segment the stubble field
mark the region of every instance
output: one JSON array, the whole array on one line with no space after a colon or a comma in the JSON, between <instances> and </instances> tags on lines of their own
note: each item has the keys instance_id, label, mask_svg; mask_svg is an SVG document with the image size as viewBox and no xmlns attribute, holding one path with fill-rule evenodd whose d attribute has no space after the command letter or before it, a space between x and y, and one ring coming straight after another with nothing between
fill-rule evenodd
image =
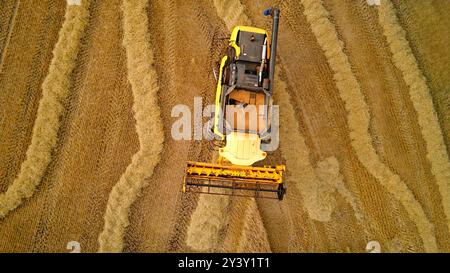
<instances>
[{"instance_id":1,"label":"stubble field","mask_svg":"<svg viewBox=\"0 0 450 273\"><path fill-rule=\"evenodd\" d=\"M369 241L378 241L382 252L450 252L450 30L450 2L441 0L382 0L380 6L371 6L364 0L288 0L284 1L214 0L185 1L167 0L82 0L82 6L68 5L64 0L3 0L0 8L0 252L67 252L66 246L69 241L78 241L83 252L109 251L143 252L365 252ZM216 84L212 70L226 48L226 38L234 26L242 24L270 29L271 21L261 14L269 6L278 6L281 12L274 102L280 106L280 148L265 161L269 164L286 163L288 191L283 201L183 194L181 188L185 162L191 160L213 162L215 155L206 141L176 141L171 137L172 107L180 103L193 107L195 95L203 97L203 105L212 104Z\"/></svg>"}]
</instances>

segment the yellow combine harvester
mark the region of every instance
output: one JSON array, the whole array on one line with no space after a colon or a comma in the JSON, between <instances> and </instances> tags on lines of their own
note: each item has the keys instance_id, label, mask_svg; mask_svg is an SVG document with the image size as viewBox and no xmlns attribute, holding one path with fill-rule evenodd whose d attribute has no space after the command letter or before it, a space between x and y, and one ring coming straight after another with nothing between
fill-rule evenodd
<instances>
[{"instance_id":1,"label":"yellow combine harvester","mask_svg":"<svg viewBox=\"0 0 450 273\"><path fill-rule=\"evenodd\" d=\"M271 15L273 19L272 34L270 38L266 30L248 26L236 26L233 30L230 38L227 53L221 60L216 93L214 117L208 131L211 136L225 145L219 148L219 158L217 163L187 162L183 184L183 192L188 192L259 197L260 198L277 198L281 201L286 191L283 182L283 178L285 171L285 165L256 167L253 164L266 158L267 151L262 150L262 143L270 143L272 134L272 99L279 16L280 11L275 8L265 10L264 15ZM257 118L252 119L252 112Z\"/></svg>"}]
</instances>

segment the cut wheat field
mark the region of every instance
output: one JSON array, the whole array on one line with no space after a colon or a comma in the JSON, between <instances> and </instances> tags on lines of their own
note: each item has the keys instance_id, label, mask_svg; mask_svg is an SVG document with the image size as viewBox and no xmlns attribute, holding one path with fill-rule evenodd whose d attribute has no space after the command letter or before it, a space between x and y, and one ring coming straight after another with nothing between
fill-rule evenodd
<instances>
[{"instance_id":1,"label":"cut wheat field","mask_svg":"<svg viewBox=\"0 0 450 273\"><path fill-rule=\"evenodd\" d=\"M366 252L369 241L378 241L382 252L450 252L450 46L450 2L438 0L382 0L380 6L368 4L367 0L206 0L190 1L168 0L81 0L81 5L69 5L65 0L4 0L0 6L0 252L68 252L67 243L77 241L83 252ZM227 37L235 25L249 25L270 29L271 23L261 12L271 6L279 7L281 11L274 100L280 107L280 147L265 160L264 164L286 164L287 193L283 201L236 197L186 194L181 191L185 162L189 160L213 162L217 156L207 141L177 141L171 137L172 107L183 104L193 107L195 97L203 97L203 106L213 103L216 84L212 70L225 51Z\"/></svg>"}]
</instances>

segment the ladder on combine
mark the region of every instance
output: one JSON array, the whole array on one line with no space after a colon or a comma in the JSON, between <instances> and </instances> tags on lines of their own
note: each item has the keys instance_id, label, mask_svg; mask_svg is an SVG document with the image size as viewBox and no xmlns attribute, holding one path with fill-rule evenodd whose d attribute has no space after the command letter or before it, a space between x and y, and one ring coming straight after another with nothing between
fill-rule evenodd
<instances>
[{"instance_id":1,"label":"ladder on combine","mask_svg":"<svg viewBox=\"0 0 450 273\"><path fill-rule=\"evenodd\" d=\"M283 176L285 169L285 165L279 165L274 167L268 166L261 167L229 165L188 161L186 166L185 175L183 182L183 192L201 193L221 195L226 195L250 197L276 199L282 200L286 190L283 183Z\"/></svg>"}]
</instances>

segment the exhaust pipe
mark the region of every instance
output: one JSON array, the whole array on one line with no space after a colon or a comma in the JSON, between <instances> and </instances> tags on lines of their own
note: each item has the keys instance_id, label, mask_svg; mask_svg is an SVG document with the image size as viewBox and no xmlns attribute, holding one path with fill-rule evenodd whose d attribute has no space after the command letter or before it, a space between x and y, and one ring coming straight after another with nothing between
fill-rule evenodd
<instances>
[{"instance_id":1,"label":"exhaust pipe","mask_svg":"<svg viewBox=\"0 0 450 273\"><path fill-rule=\"evenodd\" d=\"M269 71L269 93L272 93L274 80L276 59L277 37L278 39L278 30L280 11L278 8L271 8L264 11L264 15L266 16L271 15L273 19L272 29L270 54Z\"/></svg>"}]
</instances>

